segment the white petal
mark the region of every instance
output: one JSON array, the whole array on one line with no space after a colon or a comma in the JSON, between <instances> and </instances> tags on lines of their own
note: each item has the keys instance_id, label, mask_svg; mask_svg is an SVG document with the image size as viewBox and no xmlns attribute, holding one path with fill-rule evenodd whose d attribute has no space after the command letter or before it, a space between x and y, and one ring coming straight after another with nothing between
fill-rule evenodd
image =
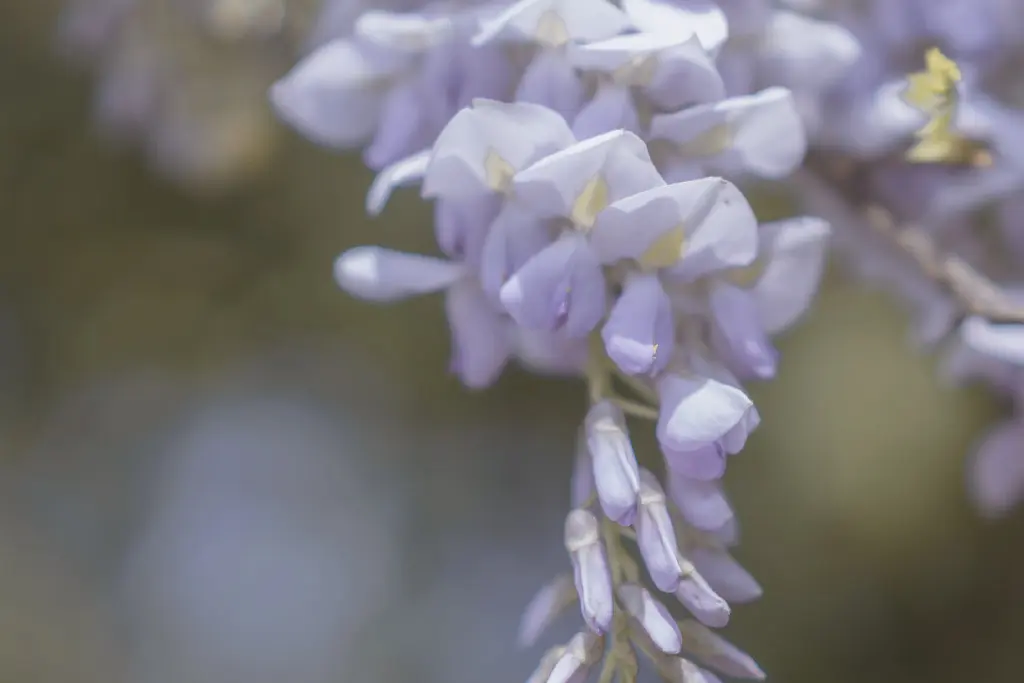
<instances>
[{"instance_id":1,"label":"white petal","mask_svg":"<svg viewBox=\"0 0 1024 683\"><path fill-rule=\"evenodd\" d=\"M423 196L453 198L486 191L502 191L514 172L545 156L574 143L575 139L565 120L555 112L543 106L527 103L503 103L491 100L477 99L472 106L457 113L439 135L434 145L423 183Z\"/></svg>"},{"instance_id":2,"label":"white petal","mask_svg":"<svg viewBox=\"0 0 1024 683\"><path fill-rule=\"evenodd\" d=\"M856 37L840 24L821 21L792 12L776 11L772 15L765 32L759 62L772 83L816 92L831 86L840 80L861 55L861 46Z\"/></svg>"},{"instance_id":3,"label":"white petal","mask_svg":"<svg viewBox=\"0 0 1024 683\"><path fill-rule=\"evenodd\" d=\"M685 237L679 261L668 269L671 278L681 281L687 281L718 270L750 264L756 256L758 247L757 222L750 205L735 185L720 178L704 178L699 180L677 183L644 194L654 197L663 205L672 202L677 218L677 224L683 227ZM641 226L645 221L654 219L655 206L652 201L649 205L624 208L616 220L621 221L632 210L632 220ZM656 207L658 212L667 211L667 206Z\"/></svg>"},{"instance_id":4,"label":"white petal","mask_svg":"<svg viewBox=\"0 0 1024 683\"><path fill-rule=\"evenodd\" d=\"M682 646L679 629L667 608L646 589L636 584L624 584L619 587L617 592L626 610L640 625L656 646L665 654L677 654Z\"/></svg>"},{"instance_id":5,"label":"white petal","mask_svg":"<svg viewBox=\"0 0 1024 683\"><path fill-rule=\"evenodd\" d=\"M775 11L773 0L718 0L717 4L721 7L726 16L730 38L751 37L763 31ZM782 4L787 4L787 0L782 0Z\"/></svg>"},{"instance_id":6,"label":"white petal","mask_svg":"<svg viewBox=\"0 0 1024 683\"><path fill-rule=\"evenodd\" d=\"M688 551L688 556L713 589L726 600L738 603L754 601L761 596L762 590L757 581L724 549L709 547L698 547Z\"/></svg>"},{"instance_id":7,"label":"white petal","mask_svg":"<svg viewBox=\"0 0 1024 683\"><path fill-rule=\"evenodd\" d=\"M507 362L511 351L510 334L508 319L495 310L476 282L470 279L456 283L448 289L446 300L446 311L452 334L453 351L451 369L467 387L475 389L489 386L497 379Z\"/></svg>"},{"instance_id":8,"label":"white petal","mask_svg":"<svg viewBox=\"0 0 1024 683\"><path fill-rule=\"evenodd\" d=\"M603 273L586 240L576 233L569 233L534 255L503 285L500 291L500 301L511 316L522 326L552 331L561 328L571 337L585 337L606 313L606 286Z\"/></svg>"},{"instance_id":9,"label":"white petal","mask_svg":"<svg viewBox=\"0 0 1024 683\"><path fill-rule=\"evenodd\" d=\"M394 163L384 168L375 178L368 192L366 202L366 209L369 214L374 216L380 214L394 190L400 187L416 183L422 180L430 157L430 150L425 150Z\"/></svg>"},{"instance_id":10,"label":"white petal","mask_svg":"<svg viewBox=\"0 0 1024 683\"><path fill-rule=\"evenodd\" d=\"M705 664L731 677L749 680L764 680L765 674L751 657L705 626L696 621L687 619L678 623L683 637L684 649L692 653Z\"/></svg>"},{"instance_id":11,"label":"white petal","mask_svg":"<svg viewBox=\"0 0 1024 683\"><path fill-rule=\"evenodd\" d=\"M900 143L926 122L925 116L902 100L902 92L905 87L905 79L880 85L873 96L861 99L859 103L845 112L839 112L835 121L826 121L822 134L824 141L859 155L872 156L884 153Z\"/></svg>"},{"instance_id":12,"label":"white petal","mask_svg":"<svg viewBox=\"0 0 1024 683\"><path fill-rule=\"evenodd\" d=\"M801 217L764 224L759 229L765 267L750 291L756 301L762 325L768 334L777 334L795 323L808 308L819 286L824 266L830 227L826 221L813 217Z\"/></svg>"},{"instance_id":13,"label":"white petal","mask_svg":"<svg viewBox=\"0 0 1024 683\"><path fill-rule=\"evenodd\" d=\"M493 19L484 22L480 31L472 40L476 46L495 40L518 42L536 42L554 47L573 41L585 42L603 39L618 34L630 25L625 14L606 0L519 0Z\"/></svg>"},{"instance_id":14,"label":"white petal","mask_svg":"<svg viewBox=\"0 0 1024 683\"><path fill-rule=\"evenodd\" d=\"M594 483L598 496L598 500L605 515L614 522L625 525L633 523L640 489L638 466L622 410L607 400L594 404L587 413L585 420L585 432L593 470Z\"/></svg>"},{"instance_id":15,"label":"white petal","mask_svg":"<svg viewBox=\"0 0 1024 683\"><path fill-rule=\"evenodd\" d=\"M719 351L723 361L738 374L746 378L766 380L775 376L778 362L778 354L760 321L756 301L745 289L720 282L711 286L708 299L713 320L712 341L715 349Z\"/></svg>"},{"instance_id":16,"label":"white petal","mask_svg":"<svg viewBox=\"0 0 1024 683\"><path fill-rule=\"evenodd\" d=\"M665 266L674 264L686 254L690 254L691 270L708 260L708 253L715 255L715 265L737 260L748 264L755 256L757 245L756 220L748 204L733 184L718 178L703 179L656 187L614 202L599 216L591 236L592 243L604 263L609 263L626 258L641 259L657 240L670 231L680 229L678 255Z\"/></svg>"},{"instance_id":17,"label":"white petal","mask_svg":"<svg viewBox=\"0 0 1024 683\"><path fill-rule=\"evenodd\" d=\"M695 33L706 51L715 53L728 38L728 27L725 14L712 0L623 0L622 5L623 9L632 21L635 28L641 31L656 33L667 33L678 36L687 36Z\"/></svg>"},{"instance_id":18,"label":"white petal","mask_svg":"<svg viewBox=\"0 0 1024 683\"><path fill-rule=\"evenodd\" d=\"M419 81L407 81L393 88L388 92L381 110L376 132L371 143L364 152L363 157L366 164L372 169L380 170L429 144L429 123L422 102L424 95L423 89Z\"/></svg>"},{"instance_id":19,"label":"white petal","mask_svg":"<svg viewBox=\"0 0 1024 683\"><path fill-rule=\"evenodd\" d=\"M640 123L631 92L626 88L613 85L601 86L594 96L580 111L573 123L573 132L578 139L585 139L616 130L624 130L636 133L640 133Z\"/></svg>"},{"instance_id":20,"label":"white petal","mask_svg":"<svg viewBox=\"0 0 1024 683\"><path fill-rule=\"evenodd\" d=\"M663 447L676 451L691 451L719 440L742 423L754 403L739 388L708 378L683 376L675 374L667 374L658 383L658 390L661 397L661 412L657 427L658 438Z\"/></svg>"},{"instance_id":21,"label":"white petal","mask_svg":"<svg viewBox=\"0 0 1024 683\"><path fill-rule=\"evenodd\" d=\"M516 175L513 185L517 197L542 217L571 217L574 205L591 182L599 181L604 184L603 193L605 201L611 202L664 183L652 163L645 143L637 135L624 131L613 131L578 143L566 149L547 156Z\"/></svg>"},{"instance_id":22,"label":"white petal","mask_svg":"<svg viewBox=\"0 0 1024 683\"><path fill-rule=\"evenodd\" d=\"M343 254L335 261L334 272L335 278L340 287L354 296L372 301L394 301L414 295L438 291L451 285L465 274L464 268L459 264L421 255L405 253L374 246L355 247Z\"/></svg>"},{"instance_id":23,"label":"white petal","mask_svg":"<svg viewBox=\"0 0 1024 683\"><path fill-rule=\"evenodd\" d=\"M669 492L673 501L688 523L700 530L713 531L721 528L734 519L734 513L718 481L702 481L688 478L673 472L669 479Z\"/></svg>"},{"instance_id":24,"label":"white petal","mask_svg":"<svg viewBox=\"0 0 1024 683\"><path fill-rule=\"evenodd\" d=\"M515 339L515 355L523 366L536 373L563 376L582 376L588 357L587 339L571 339L563 334L523 328L518 326L514 329Z\"/></svg>"},{"instance_id":25,"label":"white petal","mask_svg":"<svg viewBox=\"0 0 1024 683\"><path fill-rule=\"evenodd\" d=\"M572 120L579 112L586 98L586 91L575 70L560 51L543 51L532 60L520 79L514 96L517 101L532 103L550 108L568 120Z\"/></svg>"},{"instance_id":26,"label":"white petal","mask_svg":"<svg viewBox=\"0 0 1024 683\"><path fill-rule=\"evenodd\" d=\"M601 334L608 357L625 373L631 375L657 375L663 370L671 359L675 341L675 329L671 301L655 273L629 275L625 281L622 292L605 321Z\"/></svg>"},{"instance_id":27,"label":"white petal","mask_svg":"<svg viewBox=\"0 0 1024 683\"><path fill-rule=\"evenodd\" d=\"M748 173L767 178L779 178L792 172L803 160L807 143L804 127L790 90L772 87L752 95L730 98L717 103L693 107L677 113L654 116L651 126L651 138L673 141L678 146L677 153L684 157L703 158L722 173Z\"/></svg>"},{"instance_id":28,"label":"white petal","mask_svg":"<svg viewBox=\"0 0 1024 683\"><path fill-rule=\"evenodd\" d=\"M510 277L520 269L531 258L551 243L551 235L548 226L518 202L505 202L499 213L490 226L484 239L480 262L479 275L484 290L496 305L500 305L500 290Z\"/></svg>"},{"instance_id":29,"label":"white petal","mask_svg":"<svg viewBox=\"0 0 1024 683\"><path fill-rule=\"evenodd\" d=\"M452 19L446 15L432 17L423 14L368 10L360 14L354 25L354 34L359 38L383 47L410 53L423 52L444 42L450 38L454 29Z\"/></svg>"},{"instance_id":30,"label":"white petal","mask_svg":"<svg viewBox=\"0 0 1024 683\"><path fill-rule=\"evenodd\" d=\"M376 131L383 101L382 92L372 87L373 83L394 73L398 65L392 61L380 61L350 41L338 40L321 47L298 63L287 75L272 86L269 95L278 116L305 136L319 144L336 147L353 147L364 143Z\"/></svg>"},{"instance_id":31,"label":"white petal","mask_svg":"<svg viewBox=\"0 0 1024 683\"><path fill-rule=\"evenodd\" d=\"M961 327L961 336L964 342L973 350L998 360L1017 366L1024 365L1024 325L1007 325L993 324L978 316L972 316L964 321Z\"/></svg>"},{"instance_id":32,"label":"white petal","mask_svg":"<svg viewBox=\"0 0 1024 683\"><path fill-rule=\"evenodd\" d=\"M569 59L577 68L609 74L617 84L625 86L639 86L662 108L671 109L718 100L724 97L724 85L711 58L703 48L696 36L681 36L668 33L635 33L615 37L604 41L570 46Z\"/></svg>"}]
</instances>

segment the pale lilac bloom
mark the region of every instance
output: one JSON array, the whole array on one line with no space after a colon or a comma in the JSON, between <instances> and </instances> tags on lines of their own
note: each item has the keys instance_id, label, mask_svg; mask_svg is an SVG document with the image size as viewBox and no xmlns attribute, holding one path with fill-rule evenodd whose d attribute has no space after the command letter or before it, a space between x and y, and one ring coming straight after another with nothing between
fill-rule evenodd
<instances>
[{"instance_id":1,"label":"pale lilac bloom","mask_svg":"<svg viewBox=\"0 0 1024 683\"><path fill-rule=\"evenodd\" d=\"M624 373L634 375L657 375L665 369L674 353L676 320L673 311L673 299L693 280L727 267L747 265L755 258L757 246L757 226L752 210L734 185L718 178L705 179L659 186L611 204L597 219L592 239L603 251L635 264L626 273L622 294L614 305L602 330L602 335L608 355Z\"/></svg>"},{"instance_id":2,"label":"pale lilac bloom","mask_svg":"<svg viewBox=\"0 0 1024 683\"><path fill-rule=\"evenodd\" d=\"M612 582L606 550L600 538L600 523L596 516L587 510L575 509L566 517L564 543L573 566L575 583L583 618L589 628L596 633L604 633L611 627L614 603Z\"/></svg>"},{"instance_id":3,"label":"pale lilac bloom","mask_svg":"<svg viewBox=\"0 0 1024 683\"><path fill-rule=\"evenodd\" d=\"M764 680L765 674L751 657L697 621L691 620L682 620L679 625L683 638L683 649L705 665L733 678L748 680Z\"/></svg>"},{"instance_id":4,"label":"pale lilac bloom","mask_svg":"<svg viewBox=\"0 0 1024 683\"><path fill-rule=\"evenodd\" d=\"M708 305L712 326L710 342L727 366L741 379L771 379L776 373L778 355L770 338L792 326L808 309L819 286L825 259L830 226L819 218L799 217L765 224L759 228L759 255L751 266L733 271L723 278L717 278L708 284Z\"/></svg>"},{"instance_id":5,"label":"pale lilac bloom","mask_svg":"<svg viewBox=\"0 0 1024 683\"><path fill-rule=\"evenodd\" d=\"M696 35L706 51L715 56L730 34L725 12L712 0L622 0L622 6L637 31L668 34L678 36Z\"/></svg>"},{"instance_id":6,"label":"pale lilac bloom","mask_svg":"<svg viewBox=\"0 0 1024 683\"><path fill-rule=\"evenodd\" d=\"M596 362L612 361L616 374L651 390L658 398L656 433L668 466L667 489L637 463L624 416L645 414L646 407L597 391L579 436L564 536L574 575L557 578L540 591L525 611L518 640L531 644L566 605L578 600L587 631L547 653L530 680L539 683L581 683L601 657L602 633L612 637L616 595L632 622L630 637L647 637L687 683L718 683L714 675L673 654L689 649L731 675L757 677L756 665L697 629L683 633L647 588L613 579L616 525L631 525L651 581L710 627L725 626L731 611L725 599L752 600L761 589L725 549L736 541L737 522L720 484L727 456L738 452L761 418L736 379L774 376L777 355L770 339L802 316L820 279L828 226L807 218L760 226L741 191L718 175L782 178L800 164L807 146L794 89L773 88L723 101L726 88L715 62L744 39L765 34L778 17L762 3L736 21L732 44L725 12L709 0L623 0L620 8L605 0L525 0L470 9L432 4L415 14L363 13L333 64L300 67L276 89L279 109L337 146L369 146L365 160L379 172L366 200L369 213L380 213L396 187L420 184L423 197L433 200L437 241L447 260L361 246L340 256L334 273L342 287L361 298L386 301L443 290L454 340L453 367L468 386L488 386L512 356L532 370L594 377ZM814 56L833 54L817 43L809 47L763 45L792 76ZM599 329L604 353L587 346ZM340 101L344 116L363 115L357 122L337 120ZM644 137L653 138L661 149L650 151ZM487 88L491 99L472 98Z\"/></svg>"},{"instance_id":7,"label":"pale lilac bloom","mask_svg":"<svg viewBox=\"0 0 1024 683\"><path fill-rule=\"evenodd\" d=\"M594 97L582 109L573 122L574 133L582 139L617 129L623 129L642 134L641 113L652 109L670 111L693 105L716 101L724 96L724 86L712 59L702 47L697 37L664 33L635 33L569 47L569 61L585 73L598 74L603 79Z\"/></svg>"},{"instance_id":8,"label":"pale lilac bloom","mask_svg":"<svg viewBox=\"0 0 1024 683\"><path fill-rule=\"evenodd\" d=\"M432 44L436 45L447 38L451 29L440 21L430 22L424 21L418 49L408 50L395 49L358 35L332 41L320 47L302 60L270 89L270 98L279 118L317 144L345 149L359 147L371 141L378 128L389 90L379 84L401 83L406 73Z\"/></svg>"},{"instance_id":9,"label":"pale lilac bloom","mask_svg":"<svg viewBox=\"0 0 1024 683\"><path fill-rule=\"evenodd\" d=\"M803 216L762 224L759 230L760 253L757 259L757 266L760 270L746 288L754 299L760 323L767 334L774 335L787 330L801 318L810 306L820 284L824 268L831 228L827 221L814 217Z\"/></svg>"},{"instance_id":10,"label":"pale lilac bloom","mask_svg":"<svg viewBox=\"0 0 1024 683\"><path fill-rule=\"evenodd\" d=\"M674 593L681 603L703 622L714 627L724 626L728 622L730 607L711 587L690 561L680 554L675 530L665 494L657 480L648 470L642 470L640 477L640 504L634 525L639 549L655 586L663 592Z\"/></svg>"},{"instance_id":11,"label":"pale lilac bloom","mask_svg":"<svg viewBox=\"0 0 1024 683\"><path fill-rule=\"evenodd\" d=\"M365 155L368 165L378 170L429 146L451 117L478 96L503 96L513 75L502 54L494 49L471 49L468 40L477 27L481 12L473 10L450 12L435 4L418 13L366 12L355 22L352 36L332 41L315 50L272 88L270 95L280 117L315 142L331 147L354 148L369 143Z\"/></svg>"},{"instance_id":12,"label":"pale lilac bloom","mask_svg":"<svg viewBox=\"0 0 1024 683\"><path fill-rule=\"evenodd\" d=\"M665 664L665 672L668 680L672 683L721 683L720 679L709 671L701 668L689 660L683 657L675 657Z\"/></svg>"},{"instance_id":13,"label":"pale lilac bloom","mask_svg":"<svg viewBox=\"0 0 1024 683\"><path fill-rule=\"evenodd\" d=\"M658 175L642 142L627 131L614 131L580 143L544 159L514 176L515 195L541 216L563 223L563 233L554 243L530 259L501 289L502 302L520 325L545 329L564 327L570 336L583 336L605 315L606 286L601 267L626 261L635 263L633 275L627 278L622 299L614 305L603 333L611 357L629 374L657 373L669 359L673 344L667 299L654 273L664 270L667 276L679 282L719 269L750 264L756 255L756 221L746 201L731 183L714 178L667 186Z\"/></svg>"},{"instance_id":14,"label":"pale lilac bloom","mask_svg":"<svg viewBox=\"0 0 1024 683\"><path fill-rule=\"evenodd\" d=\"M527 683L584 683L592 666L599 661L603 650L604 639L591 632L584 631L577 634L564 646L553 648L544 655L538 667L530 677Z\"/></svg>"},{"instance_id":15,"label":"pale lilac bloom","mask_svg":"<svg viewBox=\"0 0 1024 683\"><path fill-rule=\"evenodd\" d=\"M719 479L725 473L726 457L741 450L749 433L758 425L759 418L752 402L725 369L697 356L691 355L686 364L680 363L658 379L657 384L661 405L656 433L669 469L673 472L689 478L704 481Z\"/></svg>"},{"instance_id":16,"label":"pale lilac bloom","mask_svg":"<svg viewBox=\"0 0 1024 683\"><path fill-rule=\"evenodd\" d=\"M741 288L728 283L719 282L710 287L709 304L714 323L711 334L712 344L721 354L724 360L744 378L771 379L776 375L778 354L760 320L755 299Z\"/></svg>"},{"instance_id":17,"label":"pale lilac bloom","mask_svg":"<svg viewBox=\"0 0 1024 683\"><path fill-rule=\"evenodd\" d=\"M536 373L559 376L582 376L587 362L588 349L586 339L570 339L556 332L526 329L515 325L512 332L514 354L522 366Z\"/></svg>"},{"instance_id":18,"label":"pale lilac bloom","mask_svg":"<svg viewBox=\"0 0 1024 683\"><path fill-rule=\"evenodd\" d=\"M664 604L659 601L644 587L634 584L624 584L618 587L617 593L626 611L659 649L665 654L678 654L682 648L681 635L674 619Z\"/></svg>"},{"instance_id":19,"label":"pale lilac bloom","mask_svg":"<svg viewBox=\"0 0 1024 683\"><path fill-rule=\"evenodd\" d=\"M570 574L561 575L541 588L524 609L519 628L517 640L520 647L532 646L557 617L570 605L578 600L574 579Z\"/></svg>"},{"instance_id":20,"label":"pale lilac bloom","mask_svg":"<svg viewBox=\"0 0 1024 683\"><path fill-rule=\"evenodd\" d=\"M712 531L722 528L734 519L733 511L719 481L705 481L691 478L670 470L667 489L671 499L687 522L697 529Z\"/></svg>"},{"instance_id":21,"label":"pale lilac bloom","mask_svg":"<svg viewBox=\"0 0 1024 683\"><path fill-rule=\"evenodd\" d=\"M680 549L686 555L716 593L731 603L745 603L758 599L762 593L762 589L756 580L733 558L728 549L728 542L718 536L735 522L731 520L714 533L700 530L684 522L678 526Z\"/></svg>"},{"instance_id":22,"label":"pale lilac bloom","mask_svg":"<svg viewBox=\"0 0 1024 683\"><path fill-rule=\"evenodd\" d=\"M613 132L586 140L542 159L514 176L512 186L515 198L529 207L539 219L549 221L562 228L562 233L554 242L531 257L505 282L500 291L501 302L516 322L525 327L550 330L561 329L570 337L584 337L597 325L606 313L607 287L602 267L625 257L618 244L602 239L606 231L599 226L601 215L615 201L645 189L665 184L651 163L644 142L626 130Z\"/></svg>"},{"instance_id":23,"label":"pale lilac bloom","mask_svg":"<svg viewBox=\"0 0 1024 683\"><path fill-rule=\"evenodd\" d=\"M486 387L495 380L505 366L511 351L507 319L493 307L480 288L471 271L465 264L414 254L409 254L378 247L365 246L352 249L339 256L335 264L335 278L342 289L359 298L381 302L397 301L412 296L446 290L446 309L453 337L452 369L468 387Z\"/></svg>"},{"instance_id":24,"label":"pale lilac bloom","mask_svg":"<svg viewBox=\"0 0 1024 683\"><path fill-rule=\"evenodd\" d=\"M498 292L511 272L550 241L548 233L524 206L515 203L511 190L512 177L519 171L540 158L571 145L575 140L566 122L555 112L542 106L525 103L506 104L490 100L478 99L455 116L438 137L423 175L423 195L436 201L439 209L437 229L440 244L448 253L477 265L482 286L494 302L498 305ZM461 214L462 220L452 220L456 213Z\"/></svg>"},{"instance_id":25,"label":"pale lilac bloom","mask_svg":"<svg viewBox=\"0 0 1024 683\"><path fill-rule=\"evenodd\" d=\"M520 0L511 5L503 12L485 22L473 40L473 45L481 46L499 43L530 46L536 51L519 82L513 98L518 101L535 103L547 106L571 120L578 114L586 98L585 89L567 55L567 50L573 43L599 40L615 36L629 27L629 21L623 12L606 0Z\"/></svg>"},{"instance_id":26,"label":"pale lilac bloom","mask_svg":"<svg viewBox=\"0 0 1024 683\"><path fill-rule=\"evenodd\" d=\"M729 18L730 38L719 55L718 63L731 96L742 96L770 86L780 86L792 91L794 105L812 139L817 137L819 129L832 116L827 96L847 75L862 56L862 47L856 36L842 24L822 20L784 9L772 9L767 1L723 0L722 5Z\"/></svg>"},{"instance_id":27,"label":"pale lilac bloom","mask_svg":"<svg viewBox=\"0 0 1024 683\"><path fill-rule=\"evenodd\" d=\"M639 470L622 410L609 401L600 401L591 407L585 421L585 437L592 467L593 480L599 503L606 516L614 522L624 525L630 525L635 517L640 488Z\"/></svg>"},{"instance_id":28,"label":"pale lilac bloom","mask_svg":"<svg viewBox=\"0 0 1024 683\"><path fill-rule=\"evenodd\" d=\"M947 358L947 371L954 373L957 379L976 377L985 379L998 390L1010 395L1014 403L1014 412L1012 416L990 428L978 441L968 465L968 489L977 507L985 514L993 517L1005 514L1024 499L1024 325L996 325L977 317L970 317L959 328L959 344Z\"/></svg>"},{"instance_id":29,"label":"pale lilac bloom","mask_svg":"<svg viewBox=\"0 0 1024 683\"><path fill-rule=\"evenodd\" d=\"M597 493L592 460L587 437L586 422L580 428L577 438L573 470L570 483L570 502L572 508L582 508L589 507Z\"/></svg>"},{"instance_id":30,"label":"pale lilac bloom","mask_svg":"<svg viewBox=\"0 0 1024 683\"><path fill-rule=\"evenodd\" d=\"M806 151L806 141L803 124L789 90L773 87L752 95L738 96L718 102L693 107L674 113L656 115L651 122L650 137L659 152L656 156L660 168L668 180L684 180L712 175L735 177L752 176L771 179L784 177L792 172L802 161Z\"/></svg>"},{"instance_id":31,"label":"pale lilac bloom","mask_svg":"<svg viewBox=\"0 0 1024 683\"><path fill-rule=\"evenodd\" d=\"M656 374L665 368L672 355L675 344L675 328L671 301L655 273L637 273L627 276L620 296L613 307L601 332L607 354L624 373L631 375Z\"/></svg>"},{"instance_id":32,"label":"pale lilac bloom","mask_svg":"<svg viewBox=\"0 0 1024 683\"><path fill-rule=\"evenodd\" d=\"M655 586L663 592L673 592L678 587L682 572L676 534L671 518L664 493L656 479L645 469L641 482L642 492L638 514L634 524L637 535L637 544Z\"/></svg>"},{"instance_id":33,"label":"pale lilac bloom","mask_svg":"<svg viewBox=\"0 0 1024 683\"><path fill-rule=\"evenodd\" d=\"M546 233L518 229L514 235L506 234L520 225L516 218L527 213L521 206L506 206L513 174L538 159L576 142L565 121L556 113L542 106L524 103L505 103L479 98L456 114L443 129L431 147L392 164L379 173L368 195L368 208L372 214L380 213L395 187L422 182L422 196L436 200L435 214L438 243L450 257L479 266L485 289L496 297L504 278L494 274L494 262L508 257L507 240L514 241L531 255L548 241ZM480 262L486 249L490 258Z\"/></svg>"}]
</instances>

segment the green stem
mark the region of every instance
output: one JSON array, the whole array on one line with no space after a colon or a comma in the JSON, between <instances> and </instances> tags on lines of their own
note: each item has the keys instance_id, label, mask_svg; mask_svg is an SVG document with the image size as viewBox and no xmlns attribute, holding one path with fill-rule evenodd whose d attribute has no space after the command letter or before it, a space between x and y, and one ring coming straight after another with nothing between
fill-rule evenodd
<instances>
[{"instance_id":1,"label":"green stem","mask_svg":"<svg viewBox=\"0 0 1024 683\"><path fill-rule=\"evenodd\" d=\"M628 415L641 419L653 421L657 421L659 417L659 411L655 408L617 396L613 396L610 400Z\"/></svg>"}]
</instances>

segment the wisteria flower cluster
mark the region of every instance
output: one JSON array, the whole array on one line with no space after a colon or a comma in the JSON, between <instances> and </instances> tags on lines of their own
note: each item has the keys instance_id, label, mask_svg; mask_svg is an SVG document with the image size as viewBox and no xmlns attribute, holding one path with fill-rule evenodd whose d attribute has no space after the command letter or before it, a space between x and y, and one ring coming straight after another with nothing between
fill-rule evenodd
<instances>
[{"instance_id":1,"label":"wisteria flower cluster","mask_svg":"<svg viewBox=\"0 0 1024 683\"><path fill-rule=\"evenodd\" d=\"M733 96L715 61L729 42L727 14L711 2L669 3L650 0L525 0L479 5L432 3L411 14L368 10L356 19L351 33L313 52L271 90L278 115L313 141L339 148L363 148L365 162L379 173L366 199L369 212L379 213L396 187L416 184L433 204L437 242L443 258L401 253L379 246L358 247L340 255L334 268L339 285L354 296L382 302L443 290L453 339L452 370L472 389L489 386L512 359L540 372L572 373L585 379L590 407L581 424L564 543L574 571L543 588L525 611L521 643L535 643L545 626L570 604L577 604L586 627L568 643L549 650L532 678L537 683L580 680L600 664L602 680L635 680L641 651L669 681L716 681L709 668L731 677L759 679L764 675L753 660L714 632L730 619L730 603L756 599L760 586L730 555L738 527L721 483L729 457L740 452L761 418L740 381L772 379L779 361L771 337L794 323L807 308L818 285L829 228L823 220L804 216L761 225L736 182L784 178L803 162L807 140L794 92L779 85ZM626 419L651 422L663 455L663 477L637 464ZM693 616L678 622L667 605L669 596Z\"/></svg>"},{"instance_id":2,"label":"wisteria flower cluster","mask_svg":"<svg viewBox=\"0 0 1024 683\"><path fill-rule=\"evenodd\" d=\"M757 598L761 588L730 556L739 528L721 482L730 456L740 452L760 417L741 383L772 379L780 362L772 339L797 321L813 300L829 243L867 284L886 287L909 305L918 344L941 352L943 370L957 380L982 378L1014 403L1014 414L984 437L970 463L970 488L983 511L1001 514L1024 497L1024 235L1019 218L1024 186L1020 149L1024 141L1024 4L1007 0L477 0L324 0L315 26L302 29L302 60L268 91L276 116L318 145L359 152L377 175L366 197L367 212L379 215L397 188L416 187L432 204L439 257L402 253L378 245L355 248L336 259L335 276L343 290L378 303L443 291L453 340L451 369L468 388L489 387L512 361L536 372L576 375L585 381L590 409L582 418L564 543L574 571L544 587L525 613L520 640L533 644L554 616L576 603L586 626L574 639L544 655L534 682L579 681L599 667L601 683L635 680L640 651L669 681L715 682L715 671L738 679L763 677L755 662L717 635L734 604ZM144 5L222 20L243 17L250 31L292 25L300 0L94 0L119 18ZM791 194L803 215L760 225L746 196L755 184ZM640 467L626 422L653 425L662 456L651 468ZM78 22L80 36L110 35L108 23ZM134 112L135 99L112 99L117 111ZM112 93L152 95L154 88L113 88ZM145 50L129 67L154 63ZM678 622L675 602L692 616Z\"/></svg>"}]
</instances>

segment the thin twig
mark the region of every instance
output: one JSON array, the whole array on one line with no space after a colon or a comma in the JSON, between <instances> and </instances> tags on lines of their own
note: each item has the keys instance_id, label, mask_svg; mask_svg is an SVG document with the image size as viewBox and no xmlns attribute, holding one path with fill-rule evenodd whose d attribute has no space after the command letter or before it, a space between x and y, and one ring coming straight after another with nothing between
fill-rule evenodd
<instances>
[{"instance_id":1,"label":"thin twig","mask_svg":"<svg viewBox=\"0 0 1024 683\"><path fill-rule=\"evenodd\" d=\"M865 217L869 225L914 261L923 274L943 287L950 293L965 312L985 318L994 323L1024 324L1024 306L1015 302L1004 290L957 255L944 253L939 249L931 235L919 226L911 224L897 226L890 213L878 205L869 205L865 210Z\"/></svg>"},{"instance_id":2,"label":"thin twig","mask_svg":"<svg viewBox=\"0 0 1024 683\"><path fill-rule=\"evenodd\" d=\"M797 186L803 189L803 194L810 210L837 224L860 225L866 230L878 234L913 262L922 274L949 294L965 314L979 316L1000 324L1024 324L1024 305L1016 303L1006 291L957 255L943 252L929 233L921 227L913 224L897 225L891 213L875 203L862 204L865 208L858 210L853 203L845 201L837 186L840 182L829 182L818 177L813 172L801 169L795 176ZM846 167L836 181L847 181L857 173ZM822 173L827 179L830 174Z\"/></svg>"},{"instance_id":3,"label":"thin twig","mask_svg":"<svg viewBox=\"0 0 1024 683\"><path fill-rule=\"evenodd\" d=\"M641 403L617 396L613 396L609 399L626 414L641 419L655 421L659 420L659 413L658 409Z\"/></svg>"}]
</instances>

